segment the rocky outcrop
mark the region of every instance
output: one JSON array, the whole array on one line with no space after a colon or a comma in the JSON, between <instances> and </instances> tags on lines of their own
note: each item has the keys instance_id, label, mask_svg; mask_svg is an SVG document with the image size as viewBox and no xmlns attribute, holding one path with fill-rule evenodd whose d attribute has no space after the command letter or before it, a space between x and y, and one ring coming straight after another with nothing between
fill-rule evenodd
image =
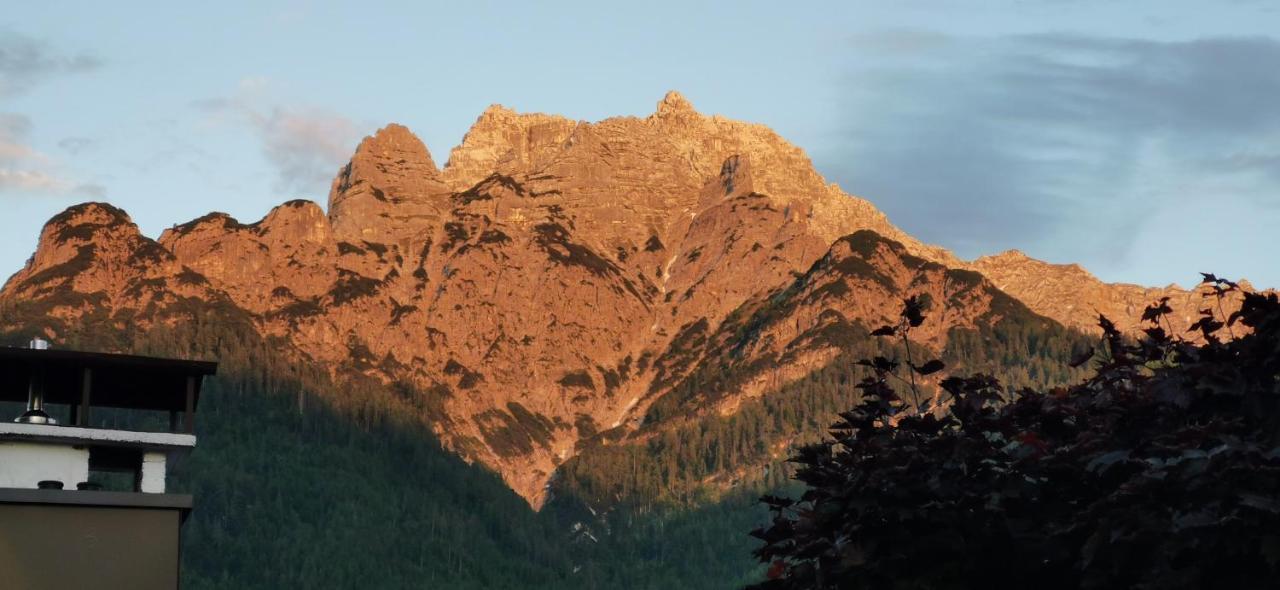
<instances>
[{"instance_id":1,"label":"rocky outcrop","mask_svg":"<svg viewBox=\"0 0 1280 590\"><path fill-rule=\"evenodd\" d=\"M1200 317L1201 310L1210 309L1220 317L1239 308L1242 299L1239 293L1231 293L1223 300L1221 311L1211 288L1203 285L1190 290L1173 285L1162 287L1144 287L1131 284L1102 282L1077 264L1053 264L1031 258L1017 250L1010 250L996 255L981 257L971 263L970 267L986 276L1001 289L1020 300L1037 313L1054 319L1065 325L1090 333L1100 333L1099 314L1104 315L1124 332L1135 333L1149 325L1142 322L1141 317L1146 307L1167 297L1172 313L1166 316L1164 327L1193 341L1201 337L1197 333L1187 333L1188 327ZM1240 284L1247 290L1253 289L1246 281Z\"/></svg>"},{"instance_id":2,"label":"rocky outcrop","mask_svg":"<svg viewBox=\"0 0 1280 590\"><path fill-rule=\"evenodd\" d=\"M214 213L167 230L159 237L159 243L177 258L209 279L239 306L256 314L268 314L297 303L316 300L328 291L337 278L337 271L333 261L337 246L325 214L316 204L308 201L292 201L274 208L261 222L243 224L224 214Z\"/></svg>"},{"instance_id":3,"label":"rocky outcrop","mask_svg":"<svg viewBox=\"0 0 1280 590\"><path fill-rule=\"evenodd\" d=\"M824 366L859 340L869 340L868 331L884 325L897 325L905 296L917 296L926 306L925 322L911 331L911 340L937 352L945 348L953 331L989 328L1007 320L1046 324L1054 322L1038 316L974 271L951 268L910 254L903 244L883 237L868 229L840 238L804 273L773 291L751 297L717 326L689 324L664 355L654 361L660 374L658 381L669 383L652 402L664 404L663 414L687 415L710 410L733 411L744 399L777 389ZM731 382L715 382L728 375ZM687 341L701 343L690 347Z\"/></svg>"},{"instance_id":4,"label":"rocky outcrop","mask_svg":"<svg viewBox=\"0 0 1280 590\"><path fill-rule=\"evenodd\" d=\"M202 304L226 304L226 297L201 274L182 263L172 252L143 235L125 212L106 203L86 203L71 207L49 220L41 231L39 247L23 268L9 279L0 297L12 313L27 318L44 327L45 336L57 339L82 331L103 328L118 330L149 327L155 324L188 320Z\"/></svg>"},{"instance_id":5,"label":"rocky outcrop","mask_svg":"<svg viewBox=\"0 0 1280 590\"><path fill-rule=\"evenodd\" d=\"M895 227L867 201L849 195L827 183L814 169L807 155L765 126L700 114L680 93L670 92L659 102L654 113L647 117L615 117L591 124L543 114L521 114L499 106L489 107L451 154L442 176L460 191L491 173L527 175L527 182L534 192L559 195L566 209L576 211L580 228L606 243L606 250L642 246L655 234L665 245L677 238L667 234L684 218L696 213L701 186L717 175L723 163L732 156L747 157L755 167L755 191L781 204L802 201L809 204L809 222L816 237L826 243L858 229L868 228L902 242L914 252L943 262L955 260L946 250L926 246Z\"/></svg>"},{"instance_id":6,"label":"rocky outcrop","mask_svg":"<svg viewBox=\"0 0 1280 590\"><path fill-rule=\"evenodd\" d=\"M340 241L359 242L391 243L412 238L415 233L439 223L448 203L447 197L449 190L426 147L413 133L401 125L390 124L363 140L359 145L349 164L340 171L332 184L329 199L329 214L335 238Z\"/></svg>"},{"instance_id":7,"label":"rocky outcrop","mask_svg":"<svg viewBox=\"0 0 1280 590\"><path fill-rule=\"evenodd\" d=\"M871 204L825 182L803 152L765 127L701 114L681 95L669 92L648 117L618 117L591 123L493 106L481 115L441 171L421 141L403 126L391 124L363 140L332 183L327 214L313 201L290 201L250 224L217 212L166 230L157 243L141 235L123 212L101 203L77 206L49 221L32 261L0 290L0 303L21 304L24 315L58 318L62 325L107 318L121 328L177 319L196 305L227 306L244 313L260 333L287 340L300 362L315 363L339 379L379 379L407 391L445 444L467 458L491 466L535 506L544 499L546 482L581 442L609 429L637 429L649 409L701 366L719 361L730 348L758 366L771 365L711 404L729 412L735 400L798 377L838 352L840 331L890 319L906 294L925 294L948 305L915 335L924 343L939 349L953 328L989 324L1017 305L945 250L920 243L889 223ZM1061 302L1114 296L1087 273L998 258L972 264L1040 313L1079 327L1092 323ZM1144 304L1123 298L1112 318L1134 317ZM753 340L729 343L751 317Z\"/></svg>"}]
</instances>

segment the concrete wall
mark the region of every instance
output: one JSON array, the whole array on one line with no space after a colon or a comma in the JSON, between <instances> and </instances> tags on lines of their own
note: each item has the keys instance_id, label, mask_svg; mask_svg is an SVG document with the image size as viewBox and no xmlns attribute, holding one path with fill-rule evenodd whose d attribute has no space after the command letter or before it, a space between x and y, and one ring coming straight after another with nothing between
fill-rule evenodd
<instances>
[{"instance_id":1,"label":"concrete wall","mask_svg":"<svg viewBox=\"0 0 1280 590\"><path fill-rule=\"evenodd\" d=\"M147 452L142 456L140 491L146 493L165 493L166 463L166 454L159 452Z\"/></svg>"},{"instance_id":2,"label":"concrete wall","mask_svg":"<svg viewBox=\"0 0 1280 590\"><path fill-rule=\"evenodd\" d=\"M0 442L0 487L17 488L37 488L38 481L47 480L63 481L64 489L76 489L77 484L88 480L89 464L89 449L58 445L21 442Z\"/></svg>"},{"instance_id":3,"label":"concrete wall","mask_svg":"<svg viewBox=\"0 0 1280 590\"><path fill-rule=\"evenodd\" d=\"M172 590L178 587L180 514L178 510L17 504L0 504L0 589L45 590L85 589Z\"/></svg>"}]
</instances>

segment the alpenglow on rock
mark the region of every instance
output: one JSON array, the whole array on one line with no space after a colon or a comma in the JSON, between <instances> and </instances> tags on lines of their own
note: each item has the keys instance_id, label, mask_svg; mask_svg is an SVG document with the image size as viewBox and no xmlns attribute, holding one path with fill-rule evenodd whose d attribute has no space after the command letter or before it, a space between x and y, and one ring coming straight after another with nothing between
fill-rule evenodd
<instances>
[{"instance_id":1,"label":"alpenglow on rock","mask_svg":"<svg viewBox=\"0 0 1280 590\"><path fill-rule=\"evenodd\" d=\"M616 117L592 123L492 106L481 115L440 169L423 143L405 127L391 123L363 140L334 178L326 212L309 200L284 203L253 224L215 213L168 229L156 241L142 236L124 213L101 203L75 206L47 223L33 259L0 291L0 303L17 303L40 318L48 337L60 338L86 318L143 329L213 305L236 310L257 332L284 339L298 362L323 367L337 379L373 379L401 386L421 409L420 420L461 456L490 466L536 507L557 467L589 440L618 440L640 427L648 410L707 362L732 362L763 369L734 391L712 391L674 404L690 412L733 411L736 401L801 377L836 354L831 333L888 320L906 293L923 290L955 307L918 332L923 342L942 347L951 329L996 323L1006 316L1032 313L996 288L1005 287L1039 313L1078 326L1077 314L1028 295L1038 268L983 259L971 265L903 233L870 203L826 182L803 152L763 126L703 114L673 91L647 117ZM1099 284L1087 297L1100 298L1111 287ZM1063 287L1054 295L1067 302L1077 295ZM967 268L993 274L990 283Z\"/></svg>"}]
</instances>

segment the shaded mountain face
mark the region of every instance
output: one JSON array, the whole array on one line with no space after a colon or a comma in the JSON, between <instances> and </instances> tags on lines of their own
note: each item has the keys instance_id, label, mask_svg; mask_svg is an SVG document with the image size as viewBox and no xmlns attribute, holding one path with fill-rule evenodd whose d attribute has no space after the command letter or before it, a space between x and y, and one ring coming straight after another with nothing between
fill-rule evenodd
<instances>
[{"instance_id":1,"label":"shaded mountain face","mask_svg":"<svg viewBox=\"0 0 1280 590\"><path fill-rule=\"evenodd\" d=\"M648 118L622 117L589 123L492 107L483 113L441 170L410 130L391 124L363 141L332 183L327 212L311 201L290 201L251 225L217 212L171 228L154 241L142 236L124 213L104 204L77 205L48 222L32 260L0 291L0 303L31 317L55 340L89 319L145 329L158 322L196 320L212 306L239 314L261 334L286 341L297 361L324 367L336 378L375 379L398 386L447 445L465 458L490 466L536 507L557 467L600 433L656 428L654 403L685 412L732 412L737 402L799 377L833 357L851 326L876 326L894 317L903 296L925 293L938 307L915 337L936 350L945 346L953 329L992 325L1009 313L1031 313L996 287L1006 285L1016 295L1022 281L989 282L945 250L920 243L895 227L871 204L823 181L802 151L764 127L700 114L679 94L669 93ZM731 387L690 395L690 377L726 362L753 368ZM1030 297L1031 309L1077 326L1073 313ZM1102 297L1065 286L1052 297ZM973 267L1006 276L984 258Z\"/></svg>"},{"instance_id":2,"label":"shaded mountain face","mask_svg":"<svg viewBox=\"0 0 1280 590\"><path fill-rule=\"evenodd\" d=\"M1004 293L976 272L953 268L910 254L905 246L867 229L839 238L817 261L793 280L770 291L756 293L715 326L702 320L688 325L655 364L659 368L651 390L655 402L646 419L651 422L709 412L731 413L745 400L778 389L824 367L858 340L869 340L868 333L879 326L898 324L904 293L919 297L927 308L925 322L912 330L911 340L924 347L916 352L923 355L946 348L954 331L993 327L1008 319L1053 323Z\"/></svg>"}]
</instances>

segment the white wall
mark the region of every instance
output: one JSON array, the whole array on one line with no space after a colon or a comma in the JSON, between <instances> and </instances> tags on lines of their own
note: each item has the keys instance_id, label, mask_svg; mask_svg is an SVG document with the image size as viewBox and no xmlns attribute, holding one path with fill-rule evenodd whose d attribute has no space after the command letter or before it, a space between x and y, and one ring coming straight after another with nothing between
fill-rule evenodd
<instances>
[{"instance_id":1,"label":"white wall","mask_svg":"<svg viewBox=\"0 0 1280 590\"><path fill-rule=\"evenodd\" d=\"M141 466L141 474L140 491L146 493L164 493L165 489L166 463L166 454L159 452L146 452L143 456Z\"/></svg>"},{"instance_id":2,"label":"white wall","mask_svg":"<svg viewBox=\"0 0 1280 590\"><path fill-rule=\"evenodd\" d=\"M0 442L0 487L11 488L37 488L38 481L47 480L63 481L64 489L75 490L78 483L87 481L89 469L89 451L85 448L76 448L68 446L21 442ZM163 480L163 465L161 471Z\"/></svg>"}]
</instances>

